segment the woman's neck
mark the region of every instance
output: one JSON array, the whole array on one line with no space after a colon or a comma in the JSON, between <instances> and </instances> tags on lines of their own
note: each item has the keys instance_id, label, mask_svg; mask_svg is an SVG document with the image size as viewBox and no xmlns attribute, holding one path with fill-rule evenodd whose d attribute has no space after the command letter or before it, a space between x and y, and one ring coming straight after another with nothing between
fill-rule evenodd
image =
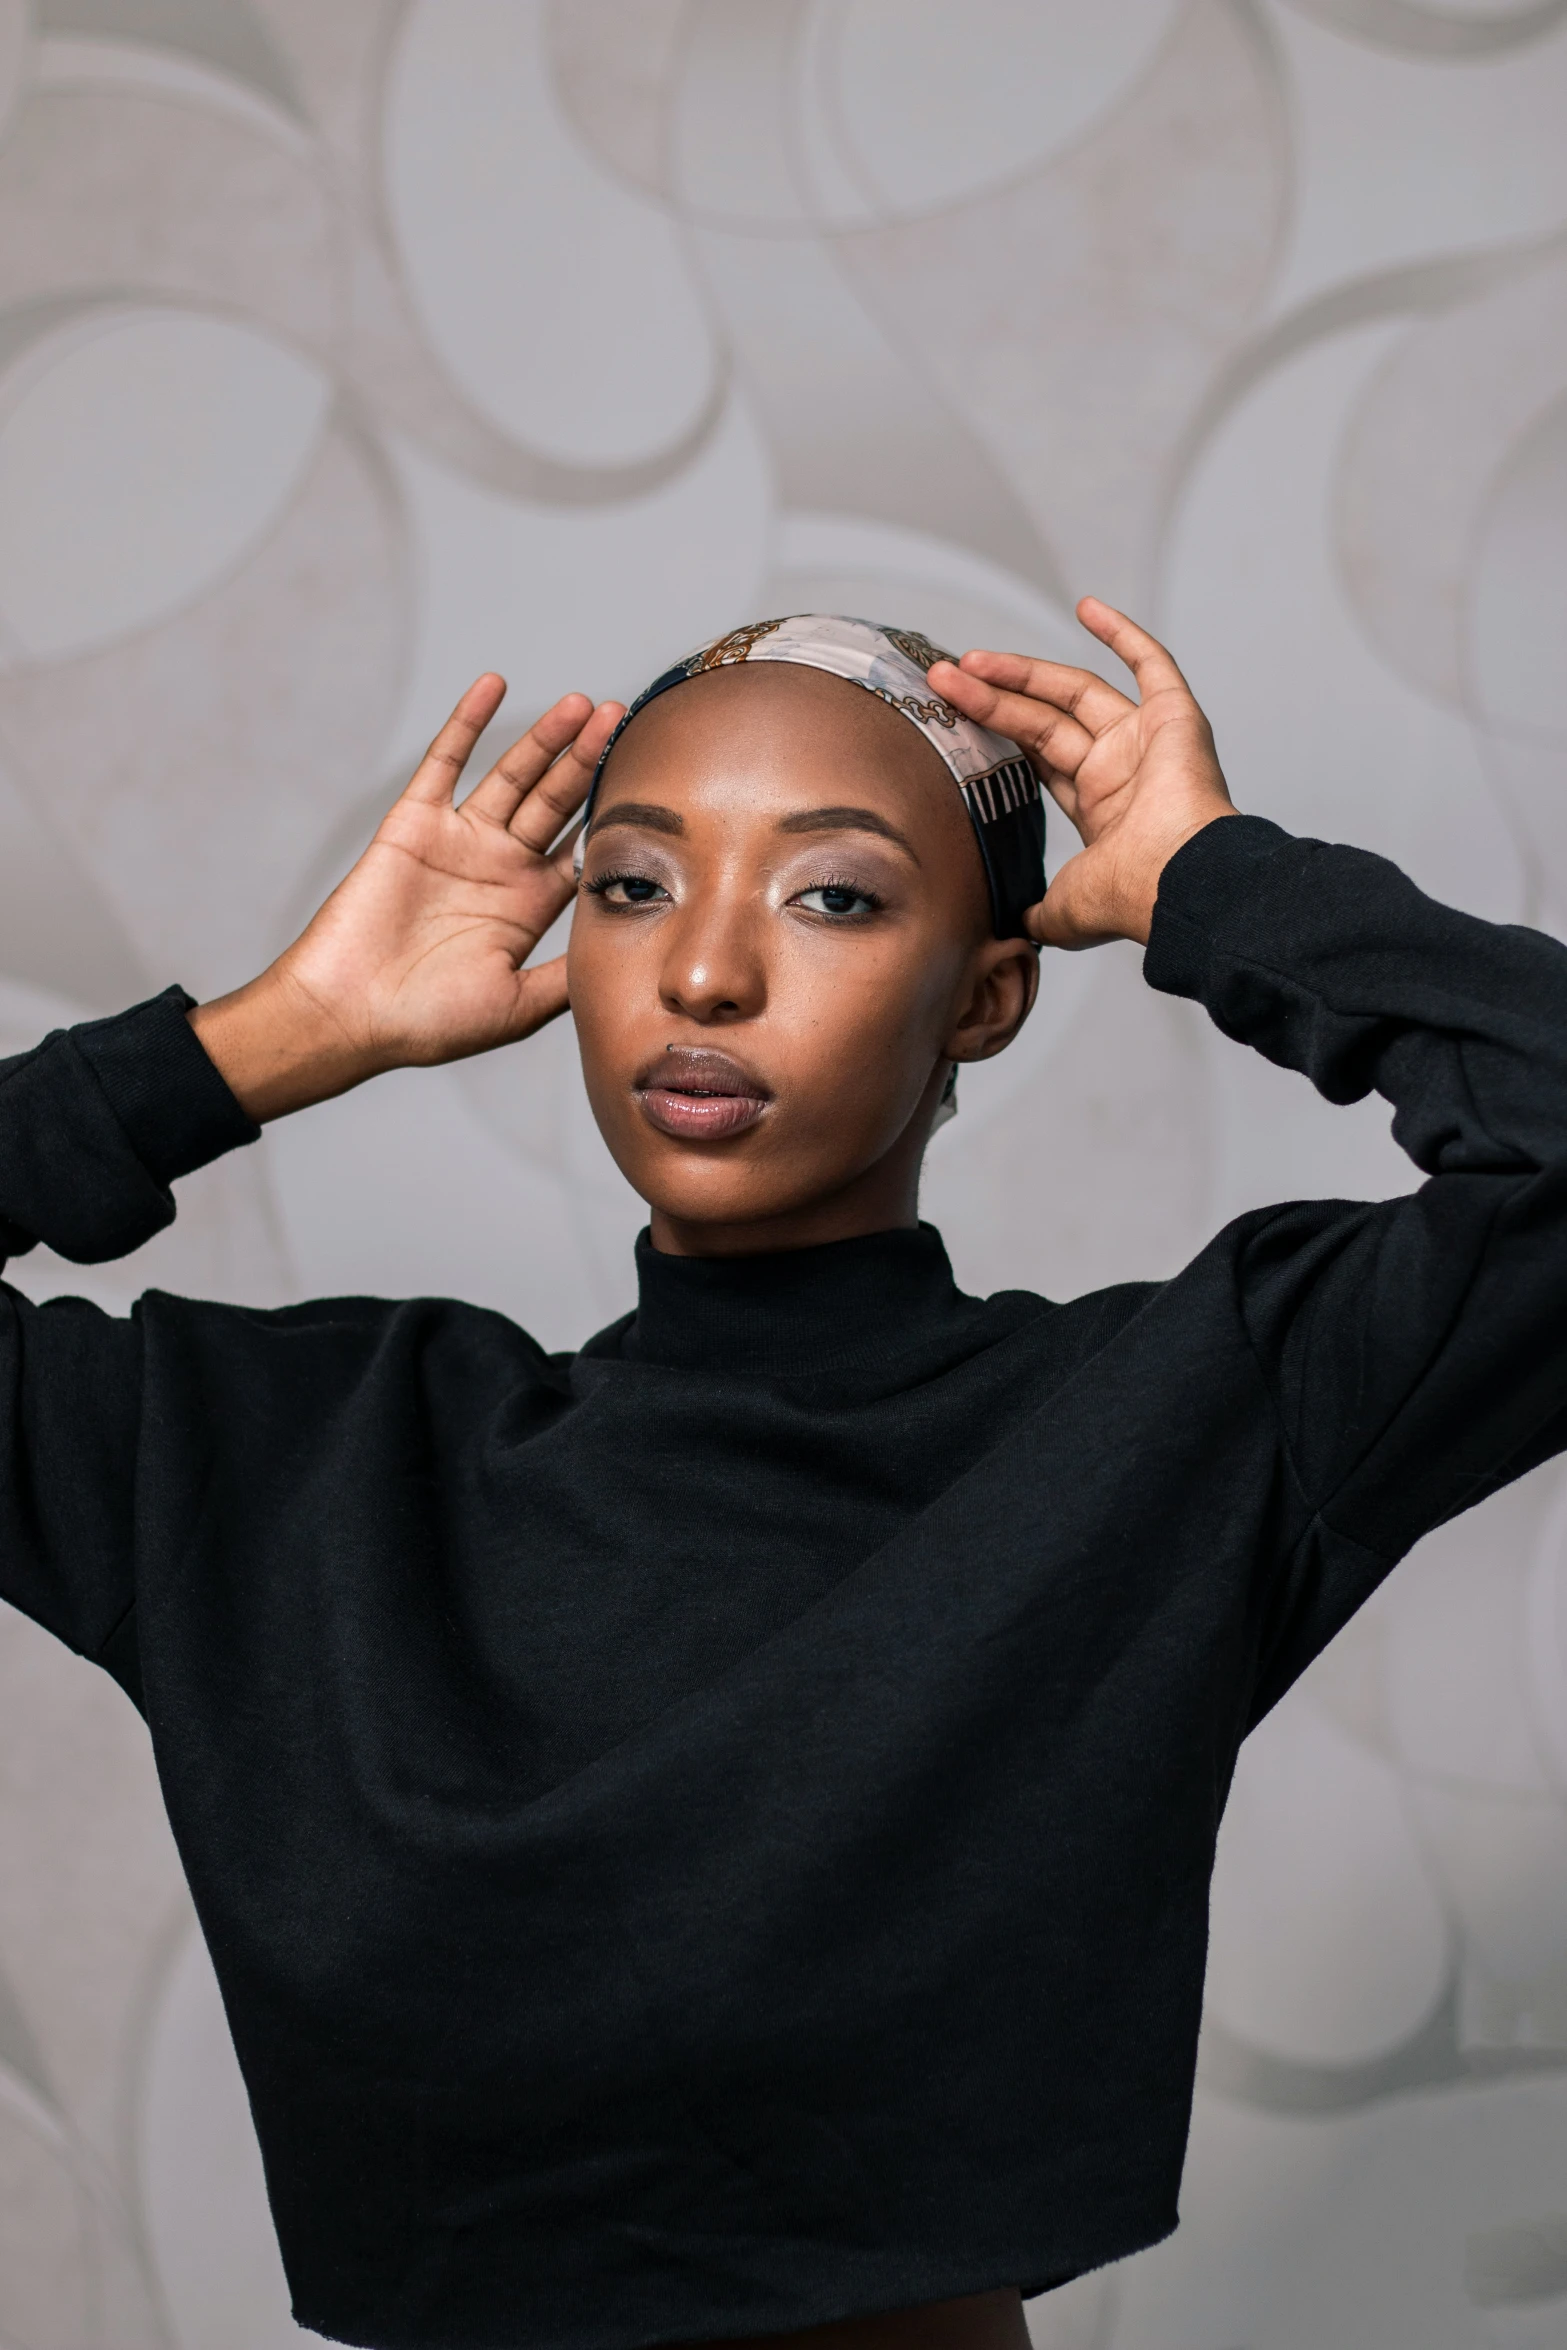
<instances>
[{"instance_id":1,"label":"woman's neck","mask_svg":"<svg viewBox=\"0 0 1567 2350\"><path fill-rule=\"evenodd\" d=\"M656 1205L650 1205L649 1231L653 1247L659 1254L694 1257L732 1257L793 1251L917 1226L919 1180L923 1148L916 1152L899 1148L838 1191L773 1214L752 1219L714 1222L670 1215Z\"/></svg>"}]
</instances>

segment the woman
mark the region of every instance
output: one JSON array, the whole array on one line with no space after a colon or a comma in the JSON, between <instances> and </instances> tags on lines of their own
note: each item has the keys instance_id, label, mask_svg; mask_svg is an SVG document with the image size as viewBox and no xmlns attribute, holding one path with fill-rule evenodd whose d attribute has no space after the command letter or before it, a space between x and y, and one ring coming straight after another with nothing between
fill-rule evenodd
<instances>
[{"instance_id":1,"label":"woman","mask_svg":"<svg viewBox=\"0 0 1567 2350\"><path fill-rule=\"evenodd\" d=\"M572 1008L598 1123L650 1208L635 1314L561 1358L494 1314L439 1301L335 1300L264 1314L150 1295L131 1322L6 1294L3 1591L138 1696L245 2070L298 2317L319 2332L391 2350L598 2350L827 2331L830 2342L991 2350L1025 2341L1019 2300L1171 2229L1191 2099L1214 1839L1239 1741L1418 1536L1567 1441L1567 953L1432 904L1385 862L1235 815L1202 716L1166 652L1121 615L1087 602L1081 616L1135 671L1140 705L1083 671L807 617L742 631L665 676L630 716L568 696L459 804L453 788L503 686L472 688L360 864L281 961L238 994L196 1009L178 991L11 1062L0 1091L0 1215L13 1252L38 1238L83 1261L127 1251L169 1217L169 1182L281 1116L392 1067L486 1050ZM915 1202L922 1151L958 1065L1004 1049L1032 1004L1037 948L1140 940L1148 977L1342 1102L1380 1089L1427 1184L1409 1199L1277 1207L1232 1224L1177 1278L1076 1299L964 1298ZM1037 771L1085 844L1042 896ZM525 959L577 888L565 962ZM560 836L594 784L578 877Z\"/></svg>"}]
</instances>

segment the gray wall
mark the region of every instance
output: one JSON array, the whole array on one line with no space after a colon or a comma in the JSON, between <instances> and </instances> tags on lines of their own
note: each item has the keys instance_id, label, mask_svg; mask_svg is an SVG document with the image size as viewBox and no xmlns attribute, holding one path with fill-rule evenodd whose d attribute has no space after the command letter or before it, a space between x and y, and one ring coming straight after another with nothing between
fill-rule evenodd
<instances>
[{"instance_id":1,"label":"gray wall","mask_svg":"<svg viewBox=\"0 0 1567 2350\"><path fill-rule=\"evenodd\" d=\"M0 1050L179 977L202 993L241 981L291 935L471 674L504 668L515 725L567 686L623 695L688 644L741 618L818 603L920 626L944 640L1066 649L1071 598L1091 586L1168 632L1210 708L1241 805L1392 853L1432 890L1491 916L1567 925L1567 7L1554 0L151 0L0 0ZM1036 2340L1066 2350L1464 2350L1567 2342L1567 1484L1547 1473L1424 1546L1250 1745L1226 1829L1185 2226L1174 2243L1034 2310ZM0 1622L0 2350L269 2350L291 2338L238 2082L137 1722L112 1688L11 1615ZM506 1308L561 1345L623 1308L636 1209L591 1129L566 1027L478 1066L387 1080L189 1183L178 1231L103 1275L23 1264L33 1295L71 1285L119 1309L147 1282L265 1303L328 1288L449 1290ZM934 1147L927 1197L969 1286L1081 1287L1174 1269L1229 1214L1281 1193L1385 1194L1407 1182L1377 1106L1335 1113L1143 988L1130 949L1048 964L1040 1014L1013 1055L966 1078L963 1115Z\"/></svg>"}]
</instances>

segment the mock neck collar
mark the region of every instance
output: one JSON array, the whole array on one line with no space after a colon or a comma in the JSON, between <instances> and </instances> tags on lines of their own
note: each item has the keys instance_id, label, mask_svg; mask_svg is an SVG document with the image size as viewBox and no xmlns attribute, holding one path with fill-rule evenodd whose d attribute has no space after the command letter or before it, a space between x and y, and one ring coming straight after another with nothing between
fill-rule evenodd
<instances>
[{"instance_id":1,"label":"mock neck collar","mask_svg":"<svg viewBox=\"0 0 1567 2350\"><path fill-rule=\"evenodd\" d=\"M940 1234L927 1224L802 1249L741 1257L696 1258L659 1254L644 1230L635 1246L640 1302L630 1322L618 1327L621 1358L681 1369L794 1377L876 1371L895 1355L952 1337L975 1311L975 1303L957 1289Z\"/></svg>"}]
</instances>

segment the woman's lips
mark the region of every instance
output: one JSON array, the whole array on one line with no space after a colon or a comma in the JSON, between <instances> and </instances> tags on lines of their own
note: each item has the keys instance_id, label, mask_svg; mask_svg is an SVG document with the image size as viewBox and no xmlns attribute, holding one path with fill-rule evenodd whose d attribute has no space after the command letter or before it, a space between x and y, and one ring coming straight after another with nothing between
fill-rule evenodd
<instances>
[{"instance_id":1,"label":"woman's lips","mask_svg":"<svg viewBox=\"0 0 1567 2350\"><path fill-rule=\"evenodd\" d=\"M724 1139L755 1127L764 1116L771 1097L767 1089L730 1056L712 1048L671 1048L641 1070L633 1090L643 1114L657 1130L681 1139L710 1140Z\"/></svg>"},{"instance_id":2,"label":"woman's lips","mask_svg":"<svg viewBox=\"0 0 1567 2350\"><path fill-rule=\"evenodd\" d=\"M709 1140L724 1138L755 1126L764 1114L766 1102L751 1096L692 1094L659 1087L638 1090L638 1100L650 1124L671 1136Z\"/></svg>"}]
</instances>

